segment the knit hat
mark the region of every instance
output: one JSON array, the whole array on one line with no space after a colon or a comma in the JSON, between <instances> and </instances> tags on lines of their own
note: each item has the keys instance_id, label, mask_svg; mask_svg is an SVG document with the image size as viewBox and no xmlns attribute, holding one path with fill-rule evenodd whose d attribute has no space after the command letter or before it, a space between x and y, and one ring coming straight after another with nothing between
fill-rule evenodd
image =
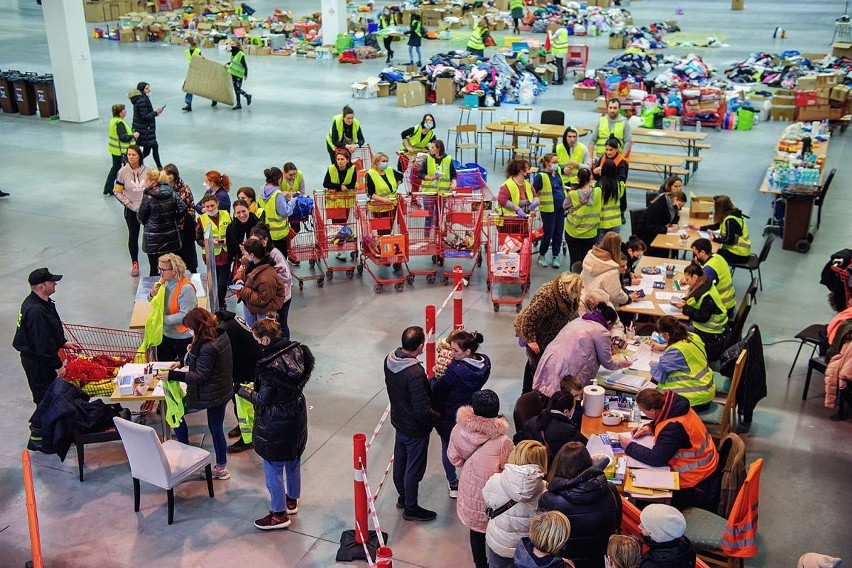
<instances>
[{"instance_id":1,"label":"knit hat","mask_svg":"<svg viewBox=\"0 0 852 568\"><path fill-rule=\"evenodd\" d=\"M824 554L809 552L801 556L797 563L797 568L841 568L841 558L834 558Z\"/></svg>"},{"instance_id":2,"label":"knit hat","mask_svg":"<svg viewBox=\"0 0 852 568\"><path fill-rule=\"evenodd\" d=\"M500 405L498 396L494 391L487 389L474 392L472 396L472 407L475 415L486 418L496 418L499 414L499 407Z\"/></svg>"},{"instance_id":3,"label":"knit hat","mask_svg":"<svg viewBox=\"0 0 852 568\"><path fill-rule=\"evenodd\" d=\"M652 540L659 543L671 541L679 538L683 536L686 530L686 522L682 513L673 507L661 504L651 504L641 511L640 518L640 524L645 531Z\"/></svg>"}]
</instances>

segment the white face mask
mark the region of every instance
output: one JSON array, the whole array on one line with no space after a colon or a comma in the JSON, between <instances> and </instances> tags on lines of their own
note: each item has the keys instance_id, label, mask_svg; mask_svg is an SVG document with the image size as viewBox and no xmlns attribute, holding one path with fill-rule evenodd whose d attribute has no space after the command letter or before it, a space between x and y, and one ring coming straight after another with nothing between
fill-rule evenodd
<instances>
[{"instance_id":1,"label":"white face mask","mask_svg":"<svg viewBox=\"0 0 852 568\"><path fill-rule=\"evenodd\" d=\"M428 121L426 122L425 122L423 126L427 129L430 129L434 128L434 122Z\"/></svg>"},{"instance_id":2,"label":"white face mask","mask_svg":"<svg viewBox=\"0 0 852 568\"><path fill-rule=\"evenodd\" d=\"M205 190L209 190L210 188L210 186L208 182L206 181L204 182L203 183L203 187Z\"/></svg>"}]
</instances>

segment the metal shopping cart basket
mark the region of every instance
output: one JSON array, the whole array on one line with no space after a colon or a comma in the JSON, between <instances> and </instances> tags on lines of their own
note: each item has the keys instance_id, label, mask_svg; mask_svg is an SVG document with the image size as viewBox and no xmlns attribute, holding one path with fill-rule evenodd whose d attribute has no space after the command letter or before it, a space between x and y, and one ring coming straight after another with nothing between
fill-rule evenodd
<instances>
[{"instance_id":1,"label":"metal shopping cart basket","mask_svg":"<svg viewBox=\"0 0 852 568\"><path fill-rule=\"evenodd\" d=\"M532 219L511 217L492 214L487 221L487 253L488 265L487 285L495 313L499 311L502 304L514 305L517 312L521 311L524 298L530 286L531 246L530 230Z\"/></svg>"},{"instance_id":2,"label":"metal shopping cart basket","mask_svg":"<svg viewBox=\"0 0 852 568\"><path fill-rule=\"evenodd\" d=\"M467 193L456 191L444 197L442 201L443 209L442 215L440 260L439 264L443 266L443 283L447 285L453 274L449 261L454 264L461 263L463 270L463 278L469 279L475 269L482 264L482 227L485 204L483 194L479 192Z\"/></svg>"},{"instance_id":3,"label":"metal shopping cart basket","mask_svg":"<svg viewBox=\"0 0 852 568\"><path fill-rule=\"evenodd\" d=\"M413 193L404 198L400 198L400 210L404 218L408 236L408 261L404 264L408 273L406 280L410 285L417 275L424 275L430 285L435 282L438 269L436 265L439 259L441 236L441 220L442 198L436 194ZM426 268L413 268L410 263L414 257L429 257L433 266Z\"/></svg>"},{"instance_id":4,"label":"metal shopping cart basket","mask_svg":"<svg viewBox=\"0 0 852 568\"><path fill-rule=\"evenodd\" d=\"M365 268L375 281L374 292L382 293L384 285L393 284L396 291L403 291L406 278L402 272L402 265L408 262L408 234L402 205L375 205L365 201L356 203L356 208L361 240L361 259L357 269L361 274ZM379 270L379 267L390 267L394 274L386 277L379 274L387 274L387 270Z\"/></svg>"},{"instance_id":5,"label":"metal shopping cart basket","mask_svg":"<svg viewBox=\"0 0 852 568\"><path fill-rule=\"evenodd\" d=\"M345 192L323 191L314 191L315 219L315 231L317 238L321 240L320 247L325 253L318 258L324 265L326 270L325 277L328 281L332 280L335 272L345 272L347 278L353 278L358 264L358 225L355 211L356 199L356 191ZM331 262L328 258L330 254L334 254L336 260Z\"/></svg>"},{"instance_id":6,"label":"metal shopping cart basket","mask_svg":"<svg viewBox=\"0 0 852 568\"><path fill-rule=\"evenodd\" d=\"M328 242L326 238L326 227L315 200L311 217L299 222L299 231L293 235L289 245L290 258L300 263L307 262L310 273L304 273L291 269L292 277L298 281L300 291L304 286L304 281L315 279L318 287L324 287L325 276L322 263L327 262L328 250Z\"/></svg>"}]
</instances>

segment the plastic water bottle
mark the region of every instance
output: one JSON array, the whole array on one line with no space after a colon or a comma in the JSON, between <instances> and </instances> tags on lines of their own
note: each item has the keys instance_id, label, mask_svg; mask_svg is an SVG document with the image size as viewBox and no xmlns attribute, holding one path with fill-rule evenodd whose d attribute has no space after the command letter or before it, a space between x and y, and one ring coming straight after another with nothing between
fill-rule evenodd
<instances>
[{"instance_id":1,"label":"plastic water bottle","mask_svg":"<svg viewBox=\"0 0 852 568\"><path fill-rule=\"evenodd\" d=\"M634 399L629 421L637 425L640 421L641 417L641 412L637 404Z\"/></svg>"},{"instance_id":2,"label":"plastic water bottle","mask_svg":"<svg viewBox=\"0 0 852 568\"><path fill-rule=\"evenodd\" d=\"M702 126L701 121L696 121L696 133L701 133L702 129Z\"/></svg>"}]
</instances>

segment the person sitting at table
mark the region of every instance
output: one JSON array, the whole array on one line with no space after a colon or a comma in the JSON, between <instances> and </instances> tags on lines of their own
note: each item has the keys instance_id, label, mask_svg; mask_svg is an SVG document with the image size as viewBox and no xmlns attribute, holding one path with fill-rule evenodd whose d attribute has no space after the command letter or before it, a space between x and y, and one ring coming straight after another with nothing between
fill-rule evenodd
<instances>
[{"instance_id":1,"label":"person sitting at table","mask_svg":"<svg viewBox=\"0 0 852 568\"><path fill-rule=\"evenodd\" d=\"M667 315L658 320L656 330L667 342L666 347L652 341L652 349L656 350L665 349L657 362L651 364L651 375L659 390L671 390L685 397L693 408L700 412L706 410L715 395L715 386L713 374L708 365L708 360L703 340L695 332L690 332L688 326L674 317Z\"/></svg>"},{"instance_id":2,"label":"person sitting at table","mask_svg":"<svg viewBox=\"0 0 852 568\"><path fill-rule=\"evenodd\" d=\"M617 307L641 299L637 292L629 294L621 287L621 239L618 233L610 231L605 233L599 246L595 246L588 253L583 261L581 276L585 289L602 289L608 292L610 301Z\"/></svg>"},{"instance_id":3,"label":"person sitting at table","mask_svg":"<svg viewBox=\"0 0 852 568\"><path fill-rule=\"evenodd\" d=\"M635 286L641 283L641 276L634 274L636 264L647 250L647 246L645 242L632 234L627 241L622 243L621 247L622 255L626 259L627 265L626 269L622 275L622 284L625 286Z\"/></svg>"},{"instance_id":4,"label":"person sitting at table","mask_svg":"<svg viewBox=\"0 0 852 568\"><path fill-rule=\"evenodd\" d=\"M728 320L727 311L716 287L710 279L706 276L698 263L694 262L686 266L681 284L689 286L689 290L682 300L673 300L672 305L683 310L684 315L690 319L690 323L699 337L703 340L706 347L708 360L712 362L718 360L726 346L728 335Z\"/></svg>"},{"instance_id":5,"label":"person sitting at table","mask_svg":"<svg viewBox=\"0 0 852 568\"><path fill-rule=\"evenodd\" d=\"M683 181L678 175L670 175L660 186L656 193L651 191L646 193L646 207L648 207L657 196L674 191L683 191Z\"/></svg>"},{"instance_id":6,"label":"person sitting at table","mask_svg":"<svg viewBox=\"0 0 852 568\"><path fill-rule=\"evenodd\" d=\"M668 466L679 474L679 489L673 493L672 505L681 510L692 505L715 513L718 504L719 492L719 482L716 470L719 458L715 445L705 426L686 398L672 390L662 391L646 387L637 394L636 402L641 412L653 421L630 434L619 434L619 441L626 455L652 467ZM648 448L632 440L654 434L654 444L652 448Z\"/></svg>"},{"instance_id":7,"label":"person sitting at table","mask_svg":"<svg viewBox=\"0 0 852 568\"><path fill-rule=\"evenodd\" d=\"M517 444L524 440L532 440L542 443L545 447L550 460L566 443L574 441L579 442L585 445L588 441L571 419L574 413L575 399L571 393L563 393L560 389L549 400L546 406L539 414L528 419L521 430L516 433L513 441Z\"/></svg>"},{"instance_id":8,"label":"person sitting at table","mask_svg":"<svg viewBox=\"0 0 852 568\"><path fill-rule=\"evenodd\" d=\"M566 243L568 249L571 266L578 262L582 262L595 243L600 217L602 201L600 188L591 186L591 171L583 166L577 174L578 180L576 188L566 192L564 207L566 214L564 226Z\"/></svg>"},{"instance_id":9,"label":"person sitting at table","mask_svg":"<svg viewBox=\"0 0 852 568\"><path fill-rule=\"evenodd\" d=\"M610 330L618 318L616 311L605 303L600 303L594 310L568 323L560 332L543 353L533 379L533 388L545 396L550 397L559 389L561 378L570 374L577 378L583 386L588 385L596 375L601 365L610 370L622 369L630 366L631 361L623 356L613 354Z\"/></svg>"},{"instance_id":10,"label":"person sitting at table","mask_svg":"<svg viewBox=\"0 0 852 568\"><path fill-rule=\"evenodd\" d=\"M639 218L636 229L636 236L650 246L657 235L666 234L670 227L677 228L680 210L686 203L686 196L682 191L674 190L658 196ZM669 250L652 247L648 249L648 255L668 258Z\"/></svg>"},{"instance_id":11,"label":"person sitting at table","mask_svg":"<svg viewBox=\"0 0 852 568\"><path fill-rule=\"evenodd\" d=\"M531 165L526 159L512 159L507 163L506 172L507 178L500 187L497 199L500 211L503 216L525 218L539 206L539 200L531 184L527 179Z\"/></svg>"},{"instance_id":12,"label":"person sitting at table","mask_svg":"<svg viewBox=\"0 0 852 568\"><path fill-rule=\"evenodd\" d=\"M694 257L701 265L706 276L713 281L728 312L728 318L733 317L736 307L736 294L730 267L725 259L721 256L712 252L712 244L709 239L699 238L692 243L691 247Z\"/></svg>"},{"instance_id":13,"label":"person sitting at table","mask_svg":"<svg viewBox=\"0 0 852 568\"><path fill-rule=\"evenodd\" d=\"M587 147L582 143L578 142L578 131L572 126L568 126L563 133L562 138L562 142L557 145L556 152L564 187L575 186L579 183L578 174L581 168L591 169L591 163Z\"/></svg>"},{"instance_id":14,"label":"person sitting at table","mask_svg":"<svg viewBox=\"0 0 852 568\"><path fill-rule=\"evenodd\" d=\"M714 196L714 216L713 223L699 226L691 224L690 229L705 231L709 230L718 231L718 235L711 237L713 241L721 244L718 254L731 264L748 262L751 252L751 242L745 216L740 209L736 208L729 197L725 195Z\"/></svg>"},{"instance_id":15,"label":"person sitting at table","mask_svg":"<svg viewBox=\"0 0 852 568\"><path fill-rule=\"evenodd\" d=\"M625 186L628 175L629 167L628 163L619 152L620 141L611 135L605 145L605 150L594 165L593 170L597 185L602 189L602 206L600 223L598 233L598 239L608 230L617 230L625 222L624 215L627 206Z\"/></svg>"}]
</instances>

